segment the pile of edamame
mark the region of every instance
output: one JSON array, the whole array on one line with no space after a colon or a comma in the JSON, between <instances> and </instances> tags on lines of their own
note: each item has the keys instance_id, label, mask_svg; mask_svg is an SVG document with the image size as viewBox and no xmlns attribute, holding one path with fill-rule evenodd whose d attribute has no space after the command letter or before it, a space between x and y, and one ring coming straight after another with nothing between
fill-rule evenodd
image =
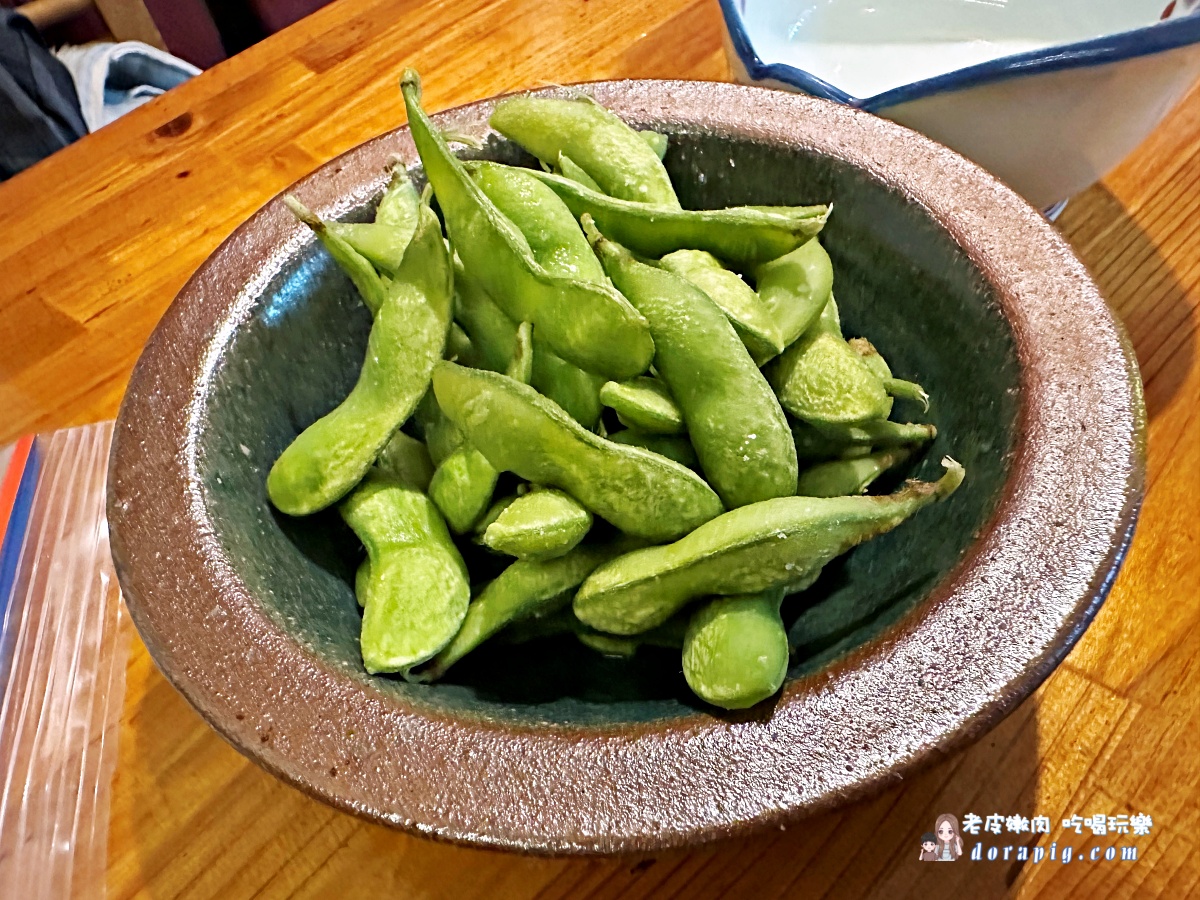
<instances>
[{"instance_id":1,"label":"pile of edamame","mask_svg":"<svg viewBox=\"0 0 1200 900\"><path fill-rule=\"evenodd\" d=\"M286 515L306 515L335 504L367 550L355 581L363 614L361 645L366 670L429 682L496 633L564 631L603 654L631 654L643 643L678 648L686 681L698 697L720 708L747 708L780 690L790 661L783 601L811 585L829 561L955 491L965 471L949 457L937 482L907 481L895 494L868 496L868 486L935 436L933 425L890 421L894 397L929 405L920 386L897 378L869 341L842 336L829 257L816 238L830 212L826 206L684 210L662 163L667 137L635 130L593 100L514 96L497 103L490 124L541 161L544 171L458 159L420 106L420 78L409 69L401 82L411 128L430 188L422 196L398 167L371 223L322 222L290 197L287 202L349 276L374 318L360 379L340 406L305 429L275 462L265 485L272 503ZM466 562L488 553L512 560L492 579L475 578ZM435 196L446 228L429 205Z\"/></svg>"}]
</instances>

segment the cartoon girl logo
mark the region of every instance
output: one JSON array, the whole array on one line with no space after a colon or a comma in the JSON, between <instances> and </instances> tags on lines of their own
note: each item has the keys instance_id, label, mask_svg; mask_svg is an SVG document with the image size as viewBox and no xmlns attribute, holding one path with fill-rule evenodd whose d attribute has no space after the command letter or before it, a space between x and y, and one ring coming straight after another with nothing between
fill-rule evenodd
<instances>
[{"instance_id":1,"label":"cartoon girl logo","mask_svg":"<svg viewBox=\"0 0 1200 900\"><path fill-rule=\"evenodd\" d=\"M940 861L955 861L962 855L963 849L957 818L949 813L938 815L935 826L935 860Z\"/></svg>"}]
</instances>

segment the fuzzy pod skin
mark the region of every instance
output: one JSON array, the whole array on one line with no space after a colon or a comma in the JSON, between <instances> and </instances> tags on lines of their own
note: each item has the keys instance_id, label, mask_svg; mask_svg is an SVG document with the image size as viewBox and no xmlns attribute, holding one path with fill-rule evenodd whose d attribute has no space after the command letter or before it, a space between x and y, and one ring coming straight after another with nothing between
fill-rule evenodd
<instances>
[{"instance_id":1,"label":"fuzzy pod skin","mask_svg":"<svg viewBox=\"0 0 1200 900\"><path fill-rule=\"evenodd\" d=\"M894 378L891 369L884 358L869 340L860 337L849 339L847 343L879 378L886 393L894 398L907 400L921 405L923 412L928 412L930 404L929 396L920 385L910 381Z\"/></svg>"},{"instance_id":2,"label":"fuzzy pod skin","mask_svg":"<svg viewBox=\"0 0 1200 900\"><path fill-rule=\"evenodd\" d=\"M363 367L355 387L339 406L304 430L274 462L267 479L267 494L277 509L290 515L307 515L329 506L341 499L361 480L395 432L408 420L427 390L433 365L443 357L453 304L453 271L437 217L423 204L419 226L400 272L387 288L385 299L375 314Z\"/></svg>"},{"instance_id":3,"label":"fuzzy pod skin","mask_svg":"<svg viewBox=\"0 0 1200 900\"><path fill-rule=\"evenodd\" d=\"M452 453L461 446L464 440L462 431L441 411L431 385L418 404L411 420L419 437L425 444L431 460L435 467L440 464Z\"/></svg>"},{"instance_id":4,"label":"fuzzy pod skin","mask_svg":"<svg viewBox=\"0 0 1200 900\"><path fill-rule=\"evenodd\" d=\"M704 251L680 250L663 257L659 262L660 266L685 279L704 292L728 317L756 364L760 366L783 351L786 345L771 310L738 274L725 268L715 256Z\"/></svg>"},{"instance_id":5,"label":"fuzzy pod skin","mask_svg":"<svg viewBox=\"0 0 1200 900\"><path fill-rule=\"evenodd\" d=\"M833 272L830 258L818 240L814 239L784 255L758 266L754 274L758 297L776 324L783 349L790 346L815 323L832 296Z\"/></svg>"},{"instance_id":6,"label":"fuzzy pod skin","mask_svg":"<svg viewBox=\"0 0 1200 900\"><path fill-rule=\"evenodd\" d=\"M778 589L791 589L810 580L815 571L856 545L891 530L924 506L953 494L965 475L962 465L948 458L942 461L948 470L937 483L911 481L893 495L827 498L791 497L774 499L733 510L701 526L674 543L631 552L596 570L581 587L572 605L577 616L583 623L612 634L636 634L661 624L691 602L705 595L735 595Z\"/></svg>"},{"instance_id":7,"label":"fuzzy pod skin","mask_svg":"<svg viewBox=\"0 0 1200 900\"><path fill-rule=\"evenodd\" d=\"M501 510L483 532L482 543L490 549L522 559L544 560L562 556L581 542L592 526L592 514L570 495L554 489L539 489L518 497Z\"/></svg>"},{"instance_id":8,"label":"fuzzy pod skin","mask_svg":"<svg viewBox=\"0 0 1200 900\"><path fill-rule=\"evenodd\" d=\"M628 428L651 434L674 435L685 433L686 429L682 412L662 380L643 376L623 382L608 382L601 388L600 397L603 404L615 411L620 421Z\"/></svg>"},{"instance_id":9,"label":"fuzzy pod skin","mask_svg":"<svg viewBox=\"0 0 1200 900\"><path fill-rule=\"evenodd\" d=\"M359 568L355 590L364 609L361 643L364 665L370 674L405 671L433 657L454 637L466 615L470 592L467 570L436 508L423 493L373 470L340 506L341 515L367 548L368 562Z\"/></svg>"},{"instance_id":10,"label":"fuzzy pod skin","mask_svg":"<svg viewBox=\"0 0 1200 900\"><path fill-rule=\"evenodd\" d=\"M434 369L433 384L439 406L498 471L511 471L530 482L559 488L573 496L585 507L627 533L650 540L672 540L720 514L723 508L715 492L691 471L657 454L606 440L590 432L531 387L495 373L468 369L444 361Z\"/></svg>"},{"instance_id":11,"label":"fuzzy pod skin","mask_svg":"<svg viewBox=\"0 0 1200 900\"><path fill-rule=\"evenodd\" d=\"M499 474L485 456L468 444L464 444L449 455L437 467L428 486L428 494L455 534L464 534L470 531L486 512L492 500Z\"/></svg>"},{"instance_id":12,"label":"fuzzy pod skin","mask_svg":"<svg viewBox=\"0 0 1200 900\"><path fill-rule=\"evenodd\" d=\"M730 710L748 708L774 695L782 685L787 673L789 658L787 633L780 614L783 592L777 590L747 595L714 598L701 604L691 616L685 633L682 651L682 669L688 685L698 697L715 706Z\"/></svg>"},{"instance_id":13,"label":"fuzzy pod skin","mask_svg":"<svg viewBox=\"0 0 1200 900\"><path fill-rule=\"evenodd\" d=\"M472 179L499 211L517 227L525 238L536 261L554 276L574 278L591 283L603 283L604 274L574 216L555 192L532 175L531 170L485 162L473 162L466 168Z\"/></svg>"},{"instance_id":14,"label":"fuzzy pod skin","mask_svg":"<svg viewBox=\"0 0 1200 900\"><path fill-rule=\"evenodd\" d=\"M690 469L697 470L700 464L694 449L685 435L668 435L644 433L632 428L627 428L609 435L608 439L613 442L640 447L665 457Z\"/></svg>"},{"instance_id":15,"label":"fuzzy pod skin","mask_svg":"<svg viewBox=\"0 0 1200 900\"><path fill-rule=\"evenodd\" d=\"M372 316L376 315L388 296L389 278L380 274L372 263L345 239L336 227L337 223L326 223L309 210L292 195L284 196L285 204L297 219L309 227L342 271L349 277Z\"/></svg>"},{"instance_id":16,"label":"fuzzy pod skin","mask_svg":"<svg viewBox=\"0 0 1200 900\"><path fill-rule=\"evenodd\" d=\"M669 147L669 138L666 134L649 130L637 131L638 136L642 138L651 148L660 160L663 160Z\"/></svg>"},{"instance_id":17,"label":"fuzzy pod skin","mask_svg":"<svg viewBox=\"0 0 1200 900\"><path fill-rule=\"evenodd\" d=\"M599 193L603 193L601 187L579 166L568 155L559 153L556 169L557 173Z\"/></svg>"},{"instance_id":18,"label":"fuzzy pod skin","mask_svg":"<svg viewBox=\"0 0 1200 900\"><path fill-rule=\"evenodd\" d=\"M471 339L456 321L452 323L448 332L444 358L456 362L473 367L478 367L482 366L482 360Z\"/></svg>"},{"instance_id":19,"label":"fuzzy pod skin","mask_svg":"<svg viewBox=\"0 0 1200 900\"><path fill-rule=\"evenodd\" d=\"M864 493L872 483L887 471L902 463L913 454L909 447L895 447L881 450L859 457L836 460L819 463L801 472L798 484L797 494L802 496L823 497L852 496Z\"/></svg>"},{"instance_id":20,"label":"fuzzy pod skin","mask_svg":"<svg viewBox=\"0 0 1200 900\"><path fill-rule=\"evenodd\" d=\"M570 179L550 173L527 170L554 190L576 216L591 215L600 231L643 257L657 259L679 250L704 250L737 269L748 270L791 251L813 238L824 226L829 210L827 206L795 207L737 207L719 210L690 210L626 201L594 191Z\"/></svg>"},{"instance_id":21,"label":"fuzzy pod skin","mask_svg":"<svg viewBox=\"0 0 1200 900\"><path fill-rule=\"evenodd\" d=\"M891 413L892 403L880 378L842 336L835 299L831 298L813 326L765 369L766 375L784 409L801 420L816 425L854 425L873 420L884 420Z\"/></svg>"},{"instance_id":22,"label":"fuzzy pod skin","mask_svg":"<svg viewBox=\"0 0 1200 900\"><path fill-rule=\"evenodd\" d=\"M435 468L427 448L421 441L401 431L397 431L380 453L376 465L383 473L403 484L426 492L433 477Z\"/></svg>"},{"instance_id":23,"label":"fuzzy pod skin","mask_svg":"<svg viewBox=\"0 0 1200 900\"><path fill-rule=\"evenodd\" d=\"M502 214L470 177L462 162L454 156L419 104L420 89L418 76L411 68L404 73L402 87L411 133L446 222L448 234L465 267L514 321L531 321L539 335L563 358L593 373L618 380L639 374L647 368L653 355L653 342L644 318L614 289L605 284L553 275L537 262L526 238L512 221Z\"/></svg>"},{"instance_id":24,"label":"fuzzy pod skin","mask_svg":"<svg viewBox=\"0 0 1200 900\"><path fill-rule=\"evenodd\" d=\"M432 475L428 489L430 497L445 517L453 533L461 535L473 530L490 507L499 475L486 457L464 440L456 449L443 459ZM523 383L529 383L533 367L533 344L531 323L525 322L517 327L507 368L507 376Z\"/></svg>"},{"instance_id":25,"label":"fuzzy pod skin","mask_svg":"<svg viewBox=\"0 0 1200 900\"><path fill-rule=\"evenodd\" d=\"M604 193L630 201L663 205L678 208L679 202L661 160L666 148L666 142L639 134L612 112L588 98L569 100L522 97L512 97L498 102L489 120L492 127L549 165L556 164L561 154L569 157Z\"/></svg>"},{"instance_id":26,"label":"fuzzy pod skin","mask_svg":"<svg viewBox=\"0 0 1200 900\"><path fill-rule=\"evenodd\" d=\"M513 355L518 325L487 295L480 284L461 270L461 262L456 262L457 317L469 335L478 353L479 365L474 367L505 373ZM586 428L594 429L603 413L598 391L607 380L566 362L535 336L531 378L530 383L542 393L562 407Z\"/></svg>"},{"instance_id":27,"label":"fuzzy pod skin","mask_svg":"<svg viewBox=\"0 0 1200 900\"><path fill-rule=\"evenodd\" d=\"M404 255L411 242L419 223L420 198L410 179L402 169L397 169L377 209L375 221L371 223L352 223L330 222L325 224L331 233L345 242L386 276L393 277L401 270Z\"/></svg>"},{"instance_id":28,"label":"fuzzy pod skin","mask_svg":"<svg viewBox=\"0 0 1200 900\"><path fill-rule=\"evenodd\" d=\"M598 566L632 546L627 540L605 544L582 545L555 559L538 561L520 560L513 563L483 588L467 609L461 627L448 644L416 678L431 681L440 678L458 660L513 622L548 616L570 605L571 592Z\"/></svg>"},{"instance_id":29,"label":"fuzzy pod skin","mask_svg":"<svg viewBox=\"0 0 1200 900\"><path fill-rule=\"evenodd\" d=\"M507 376L528 385L532 379L534 354L531 322L523 322L518 327L514 343L513 353L505 372Z\"/></svg>"},{"instance_id":30,"label":"fuzzy pod skin","mask_svg":"<svg viewBox=\"0 0 1200 900\"><path fill-rule=\"evenodd\" d=\"M638 261L623 247L600 234L585 215L584 226L611 279L646 317L656 341L655 368L679 407L704 474L728 509L795 493L798 467L795 449L781 405L723 312L701 290L670 272Z\"/></svg>"},{"instance_id":31,"label":"fuzzy pod skin","mask_svg":"<svg viewBox=\"0 0 1200 900\"><path fill-rule=\"evenodd\" d=\"M818 427L802 422L793 422L792 433L800 458L807 461L821 461L853 455L867 456L873 448L918 447L933 440L937 435L937 429L933 424L900 423L882 419L876 419L854 425L837 425L823 424Z\"/></svg>"}]
</instances>

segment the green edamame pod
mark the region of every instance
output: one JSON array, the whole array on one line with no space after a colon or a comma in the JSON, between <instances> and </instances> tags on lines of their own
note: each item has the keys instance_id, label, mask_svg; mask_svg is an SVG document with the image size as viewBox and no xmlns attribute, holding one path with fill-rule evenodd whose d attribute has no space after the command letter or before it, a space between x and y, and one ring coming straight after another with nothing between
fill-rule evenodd
<instances>
[{"instance_id":1,"label":"green edamame pod","mask_svg":"<svg viewBox=\"0 0 1200 900\"><path fill-rule=\"evenodd\" d=\"M644 138L613 113L589 98L573 100L514 97L499 101L489 120L491 126L547 164L557 163L560 153L568 156L596 182L606 194L632 201L679 207L679 203L659 155Z\"/></svg>"},{"instance_id":2,"label":"green edamame pod","mask_svg":"<svg viewBox=\"0 0 1200 900\"><path fill-rule=\"evenodd\" d=\"M827 461L813 466L801 472L798 482L797 494L802 496L823 497L852 496L865 493L870 484L886 471L900 464L911 456L912 452L908 447L895 447L878 451L861 457Z\"/></svg>"},{"instance_id":3,"label":"green edamame pod","mask_svg":"<svg viewBox=\"0 0 1200 900\"><path fill-rule=\"evenodd\" d=\"M892 377L890 366L870 341L864 338L852 338L847 340L847 343L863 361L867 366L881 381Z\"/></svg>"},{"instance_id":4,"label":"green edamame pod","mask_svg":"<svg viewBox=\"0 0 1200 900\"><path fill-rule=\"evenodd\" d=\"M747 595L714 598L701 605L691 617L684 637L682 660L685 679L695 694L707 702L725 709L742 709L750 707L774 695L782 685L787 673L789 654L787 633L779 611L784 594L777 590Z\"/></svg>"},{"instance_id":5,"label":"green edamame pod","mask_svg":"<svg viewBox=\"0 0 1200 900\"><path fill-rule=\"evenodd\" d=\"M343 272L349 277L372 315L376 315L388 296L388 279L377 272L373 264L356 250L342 237L330 230L326 224L290 194L284 197L285 204L296 218L312 230Z\"/></svg>"},{"instance_id":6,"label":"green edamame pod","mask_svg":"<svg viewBox=\"0 0 1200 900\"><path fill-rule=\"evenodd\" d=\"M568 156L560 153L558 158L557 173L579 183L592 190L603 193L601 187L580 167Z\"/></svg>"},{"instance_id":7,"label":"green edamame pod","mask_svg":"<svg viewBox=\"0 0 1200 900\"><path fill-rule=\"evenodd\" d=\"M476 184L501 213L513 223L525 238L535 260L551 275L582 280L591 283L604 283L604 274L572 213L554 191L538 180L526 169L485 162L468 165L467 170Z\"/></svg>"},{"instance_id":8,"label":"green edamame pod","mask_svg":"<svg viewBox=\"0 0 1200 900\"><path fill-rule=\"evenodd\" d=\"M445 415L438 405L431 387L422 398L413 416L413 420L435 466L439 465L464 442L463 433Z\"/></svg>"},{"instance_id":9,"label":"green edamame pod","mask_svg":"<svg viewBox=\"0 0 1200 900\"><path fill-rule=\"evenodd\" d=\"M569 179L549 173L527 170L534 176L552 188L578 218L590 213L601 232L642 256L656 259L682 249L704 250L737 268L749 269L787 253L808 241L822 229L828 215L828 206L781 208L773 210L739 207L717 210L685 210L622 200L593 191Z\"/></svg>"},{"instance_id":10,"label":"green edamame pod","mask_svg":"<svg viewBox=\"0 0 1200 900\"><path fill-rule=\"evenodd\" d=\"M481 365L482 361L469 336L457 323L452 322L447 335L446 347L444 358L474 367Z\"/></svg>"},{"instance_id":11,"label":"green edamame pod","mask_svg":"<svg viewBox=\"0 0 1200 900\"><path fill-rule=\"evenodd\" d=\"M918 446L934 439L938 433L936 427L930 424L899 423L881 419L875 419L856 425L835 425L823 424L818 427L801 422L794 423L792 427L793 437L801 457L807 460L831 459L844 456L850 448L865 450L869 454L871 447L886 448L891 447Z\"/></svg>"},{"instance_id":12,"label":"green edamame pod","mask_svg":"<svg viewBox=\"0 0 1200 900\"><path fill-rule=\"evenodd\" d=\"M813 426L801 421L793 421L791 429L800 464L843 458L846 450L854 446L851 442L828 435ZM870 453L870 445L864 445L865 452Z\"/></svg>"},{"instance_id":13,"label":"green edamame pod","mask_svg":"<svg viewBox=\"0 0 1200 900\"><path fill-rule=\"evenodd\" d=\"M885 390L892 397L909 400L921 404L924 412L929 410L929 396L920 385L912 382L894 378L887 362L871 342L863 338L852 338L847 341L848 344L880 379Z\"/></svg>"},{"instance_id":14,"label":"green edamame pod","mask_svg":"<svg viewBox=\"0 0 1200 900\"><path fill-rule=\"evenodd\" d=\"M370 561L368 557L362 561L356 571L355 580L355 594L357 603L362 608L365 604L365 600L370 579Z\"/></svg>"},{"instance_id":15,"label":"green edamame pod","mask_svg":"<svg viewBox=\"0 0 1200 900\"><path fill-rule=\"evenodd\" d=\"M784 255L761 265L755 270L755 280L758 296L776 324L780 340L784 348L792 344L813 325L827 305L832 295L833 273L830 258L817 239L813 239Z\"/></svg>"},{"instance_id":16,"label":"green edamame pod","mask_svg":"<svg viewBox=\"0 0 1200 900\"><path fill-rule=\"evenodd\" d=\"M492 300L475 280L461 270L461 262L456 262L457 316L464 324L478 350L480 365L472 367L505 372L511 358L517 326ZM542 393L557 403L585 427L594 429L602 412L598 389L606 380L567 363L542 342L535 340L531 383Z\"/></svg>"},{"instance_id":17,"label":"green edamame pod","mask_svg":"<svg viewBox=\"0 0 1200 900\"><path fill-rule=\"evenodd\" d=\"M389 183L377 206L374 219L376 223L415 232L421 198L402 163L398 161L393 164L391 176Z\"/></svg>"},{"instance_id":18,"label":"green edamame pod","mask_svg":"<svg viewBox=\"0 0 1200 900\"><path fill-rule=\"evenodd\" d=\"M485 533L487 528L493 523L506 508L522 495L516 494L512 494L494 501L476 525L474 530L478 540Z\"/></svg>"},{"instance_id":19,"label":"green edamame pod","mask_svg":"<svg viewBox=\"0 0 1200 900\"><path fill-rule=\"evenodd\" d=\"M428 660L451 641L466 616L470 593L466 568L433 504L418 490L394 481L373 470L340 505L341 515L367 548L369 564L360 568L356 583L364 613L360 643L365 666L369 673L401 672Z\"/></svg>"},{"instance_id":20,"label":"green edamame pod","mask_svg":"<svg viewBox=\"0 0 1200 900\"><path fill-rule=\"evenodd\" d=\"M831 293L828 300L815 321L809 330L823 332L841 337L843 336L840 319L840 312L835 298Z\"/></svg>"},{"instance_id":21,"label":"green edamame pod","mask_svg":"<svg viewBox=\"0 0 1200 900\"><path fill-rule=\"evenodd\" d=\"M651 540L667 540L685 533L722 512L720 500L708 485L686 468L653 453L608 441L590 432L536 390L500 375L443 362L434 369L433 384L439 405L498 470L511 471L530 482L560 488L624 532Z\"/></svg>"},{"instance_id":22,"label":"green edamame pod","mask_svg":"<svg viewBox=\"0 0 1200 900\"><path fill-rule=\"evenodd\" d=\"M716 257L706 251L680 250L663 257L659 262L660 266L690 282L710 297L727 316L758 366L784 351L785 346L770 311L738 274L723 267Z\"/></svg>"},{"instance_id":23,"label":"green edamame pod","mask_svg":"<svg viewBox=\"0 0 1200 900\"><path fill-rule=\"evenodd\" d=\"M563 555L575 547L586 535L592 524L592 514L568 494L552 489L543 489L529 492L515 499L505 507L483 533L482 543L493 550L523 559L551 559Z\"/></svg>"},{"instance_id":24,"label":"green edamame pod","mask_svg":"<svg viewBox=\"0 0 1200 900\"><path fill-rule=\"evenodd\" d=\"M343 240L386 275L393 276L400 270L404 256L418 225L420 201L419 195L405 171L399 167L394 171L392 181L380 202L374 223L353 223L327 222L326 226L330 232Z\"/></svg>"},{"instance_id":25,"label":"green edamame pod","mask_svg":"<svg viewBox=\"0 0 1200 900\"><path fill-rule=\"evenodd\" d=\"M658 627L634 636L614 636L589 627L578 620L569 605L542 615L529 616L514 622L505 628L496 638L503 643L517 644L548 637L573 634L584 644L606 655L631 656L641 645L681 650L689 616L685 613L674 617Z\"/></svg>"},{"instance_id":26,"label":"green edamame pod","mask_svg":"<svg viewBox=\"0 0 1200 900\"><path fill-rule=\"evenodd\" d=\"M661 160L665 157L669 144L669 137L665 134L649 130L644 130L637 132L642 139L648 144L655 153L657 157Z\"/></svg>"},{"instance_id":27,"label":"green edamame pod","mask_svg":"<svg viewBox=\"0 0 1200 900\"><path fill-rule=\"evenodd\" d=\"M535 346L531 384L546 396L559 405L586 428L593 429L599 422L603 410L599 397L599 390L605 379L572 365L546 347Z\"/></svg>"},{"instance_id":28,"label":"green edamame pod","mask_svg":"<svg viewBox=\"0 0 1200 900\"><path fill-rule=\"evenodd\" d=\"M464 264L497 304L515 321L532 321L540 338L565 359L596 374L619 380L645 371L653 354L653 343L644 319L611 286L551 275L534 258L527 240L516 226L503 215L473 181L419 106L419 76L407 69L401 82L412 135L443 214L449 235Z\"/></svg>"},{"instance_id":29,"label":"green edamame pod","mask_svg":"<svg viewBox=\"0 0 1200 900\"><path fill-rule=\"evenodd\" d=\"M906 400L920 404L923 412L928 412L930 404L929 396L919 384L901 379L889 378L883 380L883 386L886 392L894 398Z\"/></svg>"},{"instance_id":30,"label":"green edamame pod","mask_svg":"<svg viewBox=\"0 0 1200 900\"><path fill-rule=\"evenodd\" d=\"M274 506L290 515L306 515L326 507L345 496L364 475L388 441L413 412L428 387L432 367L443 355L452 309L452 270L437 218L427 206L422 206L420 223L400 273L388 287L386 298L374 318L362 371L352 392L336 409L306 428L276 460L267 478L267 492Z\"/></svg>"},{"instance_id":31,"label":"green edamame pod","mask_svg":"<svg viewBox=\"0 0 1200 900\"><path fill-rule=\"evenodd\" d=\"M686 436L674 435L650 434L628 428L609 435L608 439L613 442L639 447L654 452L690 469L699 469L699 462L694 449Z\"/></svg>"},{"instance_id":32,"label":"green edamame pod","mask_svg":"<svg viewBox=\"0 0 1200 900\"><path fill-rule=\"evenodd\" d=\"M428 494L455 534L467 534L485 513L490 504L498 478L498 473L483 454L465 442L445 458L436 468L428 488Z\"/></svg>"},{"instance_id":33,"label":"green edamame pod","mask_svg":"<svg viewBox=\"0 0 1200 900\"><path fill-rule=\"evenodd\" d=\"M632 546L627 540L608 544L580 546L555 560L516 560L485 587L467 608L461 627L453 638L420 675L421 679L431 681L438 679L457 661L509 624L518 620L545 616L570 604L572 591L598 566Z\"/></svg>"},{"instance_id":34,"label":"green edamame pod","mask_svg":"<svg viewBox=\"0 0 1200 900\"><path fill-rule=\"evenodd\" d=\"M371 263L374 268L388 276L393 276L402 263L403 256L409 244L410 237L397 229L372 223L345 223L332 221L324 223L329 233L344 241L358 254Z\"/></svg>"},{"instance_id":35,"label":"green edamame pod","mask_svg":"<svg viewBox=\"0 0 1200 900\"><path fill-rule=\"evenodd\" d=\"M817 323L767 367L766 374L783 407L798 418L813 424L855 424L874 419L886 419L891 409L891 402L880 379L840 335L840 327L835 331L819 318Z\"/></svg>"},{"instance_id":36,"label":"green edamame pod","mask_svg":"<svg viewBox=\"0 0 1200 900\"><path fill-rule=\"evenodd\" d=\"M420 441L406 434L402 431L397 431L381 451L376 465L384 474L402 484L423 491L427 491L434 472L434 466L426 446Z\"/></svg>"},{"instance_id":37,"label":"green edamame pod","mask_svg":"<svg viewBox=\"0 0 1200 900\"><path fill-rule=\"evenodd\" d=\"M705 524L674 543L631 552L601 567L583 583L572 604L576 615L583 623L613 634L635 634L661 624L694 599L706 595L731 595L788 588L810 577L812 572L856 545L891 530L925 505L950 495L965 477L961 465L947 457L942 461L947 471L937 483L909 482L893 495L826 498L792 497L773 499L730 511Z\"/></svg>"},{"instance_id":38,"label":"green edamame pod","mask_svg":"<svg viewBox=\"0 0 1200 900\"><path fill-rule=\"evenodd\" d=\"M476 525L489 509L499 474L486 458L465 440L439 464L429 485L429 495L456 534L464 534ZM517 328L507 369L507 376L527 384L531 375L533 359L532 326L526 321Z\"/></svg>"},{"instance_id":39,"label":"green edamame pod","mask_svg":"<svg viewBox=\"0 0 1200 900\"><path fill-rule=\"evenodd\" d=\"M455 534L464 534L473 528L485 514L491 502L499 474L486 458L465 440L439 464L429 485L429 495ZM533 356L532 326L526 322L517 327L507 369L507 376L527 384L532 371Z\"/></svg>"},{"instance_id":40,"label":"green edamame pod","mask_svg":"<svg viewBox=\"0 0 1200 900\"><path fill-rule=\"evenodd\" d=\"M600 390L600 401L616 412L619 420L627 427L646 433L670 435L684 433L686 429L682 413L667 387L658 379L644 376L622 382L608 382Z\"/></svg>"},{"instance_id":41,"label":"green edamame pod","mask_svg":"<svg viewBox=\"0 0 1200 900\"><path fill-rule=\"evenodd\" d=\"M482 364L478 367L504 373L512 359L518 324L506 315L487 294L479 283L465 271L456 253L454 260L456 300L456 319L461 323L477 350Z\"/></svg>"},{"instance_id":42,"label":"green edamame pod","mask_svg":"<svg viewBox=\"0 0 1200 900\"><path fill-rule=\"evenodd\" d=\"M683 615L674 617L662 625L634 636L616 636L595 630L578 621L570 609L562 611L559 615L570 613L570 620L569 630L573 631L582 644L607 656L631 657L641 647L645 646L677 649L682 649L689 616Z\"/></svg>"},{"instance_id":43,"label":"green edamame pod","mask_svg":"<svg viewBox=\"0 0 1200 900\"><path fill-rule=\"evenodd\" d=\"M729 509L767 499L794 494L798 468L794 445L780 404L723 312L703 292L671 272L639 262L624 248L600 234L585 215L584 228L611 279L649 321L656 348L654 364L680 409L706 478Z\"/></svg>"},{"instance_id":44,"label":"green edamame pod","mask_svg":"<svg viewBox=\"0 0 1200 900\"><path fill-rule=\"evenodd\" d=\"M506 369L507 376L523 383L529 384L532 377L534 356L532 326L530 322L523 322L518 327L515 338L512 357Z\"/></svg>"},{"instance_id":45,"label":"green edamame pod","mask_svg":"<svg viewBox=\"0 0 1200 900\"><path fill-rule=\"evenodd\" d=\"M635 638L614 636L584 628L585 630L575 632L577 639L585 646L605 656L625 658L632 657L638 648L639 643Z\"/></svg>"}]
</instances>

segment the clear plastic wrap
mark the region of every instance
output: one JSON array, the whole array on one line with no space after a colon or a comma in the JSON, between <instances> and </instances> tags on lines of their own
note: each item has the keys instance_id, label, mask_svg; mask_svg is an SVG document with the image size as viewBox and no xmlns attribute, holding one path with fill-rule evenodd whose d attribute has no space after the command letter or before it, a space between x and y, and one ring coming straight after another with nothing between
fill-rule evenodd
<instances>
[{"instance_id":1,"label":"clear plastic wrap","mask_svg":"<svg viewBox=\"0 0 1200 900\"><path fill-rule=\"evenodd\" d=\"M109 800L124 691L125 665L131 631L111 563L104 505L106 468L113 423L103 423L21 440L9 451L7 463L0 470L0 728L0 895L31 900L104 896Z\"/></svg>"}]
</instances>

